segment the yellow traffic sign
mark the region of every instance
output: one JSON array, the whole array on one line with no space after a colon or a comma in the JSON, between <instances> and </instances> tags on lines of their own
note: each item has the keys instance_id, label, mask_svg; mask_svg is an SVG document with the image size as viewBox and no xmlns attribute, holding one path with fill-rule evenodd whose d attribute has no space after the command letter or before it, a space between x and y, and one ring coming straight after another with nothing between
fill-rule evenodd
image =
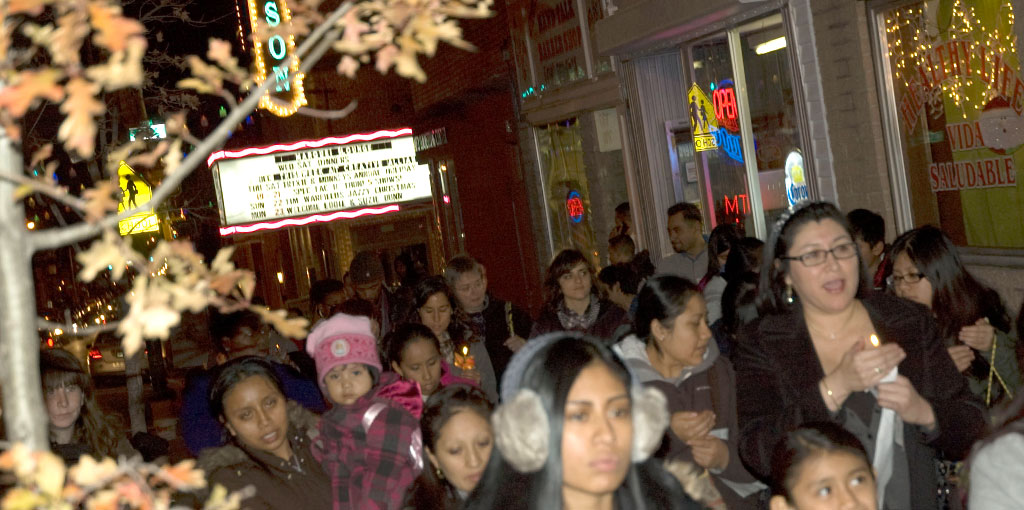
<instances>
[{"instance_id":1,"label":"yellow traffic sign","mask_svg":"<svg viewBox=\"0 0 1024 510\"><path fill-rule=\"evenodd\" d=\"M691 127L695 150L698 152L712 150L716 150L718 146L714 133L718 128L717 120L714 111L714 106L712 102L696 83L693 83L688 92L688 101Z\"/></svg>"}]
</instances>

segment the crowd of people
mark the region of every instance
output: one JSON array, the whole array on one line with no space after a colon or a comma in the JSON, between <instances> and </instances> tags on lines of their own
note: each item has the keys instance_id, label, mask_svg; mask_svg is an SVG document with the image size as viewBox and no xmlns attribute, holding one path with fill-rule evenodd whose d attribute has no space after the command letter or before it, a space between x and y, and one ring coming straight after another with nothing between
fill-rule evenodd
<instances>
[{"instance_id":1,"label":"crowd of people","mask_svg":"<svg viewBox=\"0 0 1024 510\"><path fill-rule=\"evenodd\" d=\"M453 257L439 276L407 277L398 289L386 286L381 261L372 251L357 254L344 281L316 281L310 292L311 331L290 350L265 348L293 341L274 337L250 311L215 316L210 320L219 352L210 368L190 375L182 400L182 437L212 483L247 492L242 509L699 509L1024 509L1024 401L1018 340L1024 316L1013 320L999 295L972 276L944 232L928 226L906 232L887 245L882 217L865 209L843 214L832 203L801 203L776 221L766 242L748 236L739 225L718 225L705 238L700 209L681 203L667 210L668 237L675 253L653 264L647 252L636 253L628 204L617 207L606 268L575 248L558 252L545 273L543 306L538 317L489 293L486 267L468 255ZM81 455L131 455L132 446L96 405L88 375L71 354L48 349L41 360L52 446L69 462Z\"/></svg>"}]
</instances>

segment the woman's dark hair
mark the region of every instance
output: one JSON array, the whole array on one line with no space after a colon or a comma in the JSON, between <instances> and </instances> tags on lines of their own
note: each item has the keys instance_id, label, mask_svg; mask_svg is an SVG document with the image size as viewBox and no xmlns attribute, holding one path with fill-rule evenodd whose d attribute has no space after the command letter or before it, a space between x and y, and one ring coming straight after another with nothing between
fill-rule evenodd
<instances>
[{"instance_id":1,"label":"woman's dark hair","mask_svg":"<svg viewBox=\"0 0 1024 510\"><path fill-rule=\"evenodd\" d=\"M788 433L775 447L772 458L771 471L771 489L773 495L780 495L792 502L791 491L805 462L823 454L841 452L848 453L862 460L870 471L871 463L861 442L851 433L838 424L827 422L807 423Z\"/></svg>"},{"instance_id":2,"label":"woman's dark hair","mask_svg":"<svg viewBox=\"0 0 1024 510\"><path fill-rule=\"evenodd\" d=\"M610 289L617 283L624 294L636 294L640 283L640 278L629 264L616 264L603 268L598 275L599 280L603 283Z\"/></svg>"},{"instance_id":3,"label":"woman's dark hair","mask_svg":"<svg viewBox=\"0 0 1024 510\"><path fill-rule=\"evenodd\" d=\"M733 245L743 237L744 233L741 226L733 223L724 223L715 227L709 235L707 243L707 254L708 266L707 271L704 277L709 280L722 272L723 267L719 260L719 256L726 251L731 251Z\"/></svg>"},{"instance_id":4,"label":"woman's dark hair","mask_svg":"<svg viewBox=\"0 0 1024 510\"><path fill-rule=\"evenodd\" d=\"M654 274L656 269L651 259L649 250L643 250L636 254L629 263L642 282Z\"/></svg>"},{"instance_id":5,"label":"woman's dark hair","mask_svg":"<svg viewBox=\"0 0 1024 510\"><path fill-rule=\"evenodd\" d=\"M339 313L343 313L347 315L368 317L373 320L380 320L380 310L368 301L357 297L345 301L337 305L331 309L330 314L332 316Z\"/></svg>"},{"instance_id":6,"label":"woman's dark hair","mask_svg":"<svg viewBox=\"0 0 1024 510\"><path fill-rule=\"evenodd\" d=\"M757 307L761 315L786 312L792 304L787 303L785 277L793 263L802 262L785 259L797 233L808 223L829 220L835 221L849 234L850 229L845 217L833 204L825 202L810 202L799 205L790 213L784 213L775 224L765 248L758 292ZM871 287L868 282L866 270L858 252L858 283L856 297L863 298ZM793 299L798 301L798 297L794 292Z\"/></svg>"},{"instance_id":7,"label":"woman's dark hair","mask_svg":"<svg viewBox=\"0 0 1024 510\"><path fill-rule=\"evenodd\" d=\"M652 340L651 335L651 327L652 321L657 320L665 329L671 329L677 317L684 312L688 301L694 296L702 295L700 291L695 284L687 279L674 275L660 274L649 279L639 294L636 315L634 323L634 330L637 336L650 344Z\"/></svg>"},{"instance_id":8,"label":"woman's dark hair","mask_svg":"<svg viewBox=\"0 0 1024 510\"><path fill-rule=\"evenodd\" d=\"M563 503L562 440L565 405L570 389L583 369L594 363L603 363L628 390L631 386L631 376L623 362L606 346L581 334L556 333L560 338L541 348L530 358L522 372L520 389L530 389L537 394L548 417L550 450L546 464L535 473L520 473L506 462L499 448L494 449L482 478L462 508L468 510L501 508L514 510L525 509L561 509ZM660 467L660 462L652 459L642 464L631 464L624 483L615 493L615 507L620 510L671 508L685 504L688 500L678 483Z\"/></svg>"},{"instance_id":9,"label":"woman's dark hair","mask_svg":"<svg viewBox=\"0 0 1024 510\"><path fill-rule=\"evenodd\" d=\"M764 242L759 239L752 237L745 237L734 242L728 256L724 267L723 276L727 282L731 282L739 278L748 273L756 273L760 270L762 254L764 249Z\"/></svg>"},{"instance_id":10,"label":"woman's dark hair","mask_svg":"<svg viewBox=\"0 0 1024 510\"><path fill-rule=\"evenodd\" d=\"M480 389L460 384L454 384L443 388L429 397L425 405L420 421L420 427L424 447L436 453L436 442L443 428L454 415L463 411L472 411L489 423L493 407L485 395ZM408 491L404 507L416 510L438 509L445 510L453 510L459 507L459 501L452 486L438 476L431 466L427 464Z\"/></svg>"},{"instance_id":11,"label":"woman's dark hair","mask_svg":"<svg viewBox=\"0 0 1024 510\"><path fill-rule=\"evenodd\" d=\"M102 457L116 457L118 453L118 445L124 435L122 427L116 418L105 414L96 402L94 389L91 378L77 358L68 351L54 348L40 351L40 360L41 383L45 394L62 387L77 386L82 393L82 406L72 434L72 442L86 446L91 454Z\"/></svg>"},{"instance_id":12,"label":"woman's dark hair","mask_svg":"<svg viewBox=\"0 0 1024 510\"><path fill-rule=\"evenodd\" d=\"M754 305L757 294L759 275L749 271L729 282L723 292L721 308L722 309L721 332L733 346L738 339L737 335L740 328L756 319L757 311Z\"/></svg>"},{"instance_id":13,"label":"woman's dark hair","mask_svg":"<svg viewBox=\"0 0 1024 510\"><path fill-rule=\"evenodd\" d=\"M216 418L223 418L223 400L226 394L238 383L252 376L261 376L267 379L280 393L284 394L281 382L270 362L260 357L254 356L242 356L216 368L212 377L212 381L209 391L209 407L212 415Z\"/></svg>"},{"instance_id":14,"label":"woman's dark hair","mask_svg":"<svg viewBox=\"0 0 1024 510\"><path fill-rule=\"evenodd\" d=\"M599 285L595 284L598 279L593 264L577 249L566 249L558 253L547 269L544 284L544 308L550 311L556 311L562 302L563 296L559 282L562 276L571 272L573 268L579 264L584 264L591 276L591 294L596 295L600 298L604 298Z\"/></svg>"},{"instance_id":15,"label":"woman's dark hair","mask_svg":"<svg viewBox=\"0 0 1024 510\"><path fill-rule=\"evenodd\" d=\"M429 327L419 323L406 322L400 325L391 333L385 339L387 361L386 366L392 362L400 364L406 346L414 341L421 340L431 341L439 353L441 349L440 343Z\"/></svg>"},{"instance_id":16,"label":"woman's dark hair","mask_svg":"<svg viewBox=\"0 0 1024 510\"><path fill-rule=\"evenodd\" d=\"M468 325L468 319L459 306L450 287L442 276L436 275L422 279L413 289L412 300L413 305L409 311L406 322L421 323L421 319L418 312L432 296L439 293L443 294L449 302L451 310L451 320L447 330L453 343L457 345L461 342L470 341L479 341L472 334L472 330Z\"/></svg>"},{"instance_id":17,"label":"woman's dark hair","mask_svg":"<svg viewBox=\"0 0 1024 510\"><path fill-rule=\"evenodd\" d=\"M942 231L933 226L924 226L904 233L895 240L890 250L892 260L904 252L932 286L932 310L944 338L955 338L962 327L974 324L980 318L987 317L990 323L1000 331L1009 332L1011 328L1011 320L997 292L977 281L963 265L954 244Z\"/></svg>"}]
</instances>

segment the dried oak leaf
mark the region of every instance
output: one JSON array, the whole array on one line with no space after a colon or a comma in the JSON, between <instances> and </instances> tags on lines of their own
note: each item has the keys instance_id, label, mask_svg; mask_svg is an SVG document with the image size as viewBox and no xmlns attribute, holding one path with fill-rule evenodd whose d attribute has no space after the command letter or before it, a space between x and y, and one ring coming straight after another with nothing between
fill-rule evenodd
<instances>
[{"instance_id":1,"label":"dried oak leaf","mask_svg":"<svg viewBox=\"0 0 1024 510\"><path fill-rule=\"evenodd\" d=\"M43 495L32 490L20 487L16 487L7 492L0 501L0 507L4 510L36 510L42 508L46 508L48 501Z\"/></svg>"},{"instance_id":2,"label":"dried oak leaf","mask_svg":"<svg viewBox=\"0 0 1024 510\"><path fill-rule=\"evenodd\" d=\"M53 58L55 64L62 66L78 66L81 62L80 56L82 44L90 29L84 10L73 9L57 19L57 26L48 39L47 46Z\"/></svg>"},{"instance_id":3,"label":"dried oak leaf","mask_svg":"<svg viewBox=\"0 0 1024 510\"><path fill-rule=\"evenodd\" d=\"M109 180L99 182L93 187L82 192L82 198L85 202L85 220L93 224L106 216L108 212L118 210L119 200L115 198L120 190L118 184Z\"/></svg>"},{"instance_id":4,"label":"dried oak leaf","mask_svg":"<svg viewBox=\"0 0 1024 510\"><path fill-rule=\"evenodd\" d=\"M53 3L54 0L9 0L7 3L7 10L6 15L9 16L15 14L23 13L33 16L38 16L47 5Z\"/></svg>"},{"instance_id":5,"label":"dried oak leaf","mask_svg":"<svg viewBox=\"0 0 1024 510\"><path fill-rule=\"evenodd\" d=\"M162 466L156 474L157 478L162 480L175 490L188 490L201 489L207 487L207 482L203 470L196 468L196 459L186 459L172 466Z\"/></svg>"},{"instance_id":6,"label":"dried oak leaf","mask_svg":"<svg viewBox=\"0 0 1024 510\"><path fill-rule=\"evenodd\" d=\"M66 470L63 459L50 452L46 451L44 452L36 452L37 464L34 480L36 486L39 491L51 498L56 498L61 495L65 480Z\"/></svg>"},{"instance_id":7,"label":"dried oak leaf","mask_svg":"<svg viewBox=\"0 0 1024 510\"><path fill-rule=\"evenodd\" d=\"M203 510L238 510L244 493L249 491L240 491L229 493L226 488L217 483L213 488L209 497L204 505Z\"/></svg>"},{"instance_id":8,"label":"dried oak leaf","mask_svg":"<svg viewBox=\"0 0 1024 510\"><path fill-rule=\"evenodd\" d=\"M58 131L58 138L64 142L66 148L75 150L82 158L90 158L95 151L96 133L95 117L105 112L105 104L95 98L99 88L93 83L81 78L73 78L68 82L66 89L68 94L60 108L61 112L67 114Z\"/></svg>"},{"instance_id":9,"label":"dried oak leaf","mask_svg":"<svg viewBox=\"0 0 1024 510\"><path fill-rule=\"evenodd\" d=\"M35 167L39 163L48 159L52 156L53 150L53 143L47 143L35 151L33 153L29 166L31 168Z\"/></svg>"},{"instance_id":10,"label":"dried oak leaf","mask_svg":"<svg viewBox=\"0 0 1024 510\"><path fill-rule=\"evenodd\" d=\"M86 500L85 510L119 510L119 498L117 493L113 490L108 489L106 490L98 491Z\"/></svg>"},{"instance_id":11,"label":"dried oak leaf","mask_svg":"<svg viewBox=\"0 0 1024 510\"><path fill-rule=\"evenodd\" d=\"M79 486L92 489L101 487L106 485L112 480L119 475L118 465L114 459L107 457L100 461L98 461L90 455L83 455L79 460L77 464L71 467L68 473L69 481Z\"/></svg>"},{"instance_id":12,"label":"dried oak leaf","mask_svg":"<svg viewBox=\"0 0 1024 510\"><path fill-rule=\"evenodd\" d=\"M288 318L286 310L270 310L261 306L250 306L249 310L259 314L265 322L270 323L281 335L291 338L303 338L307 336L309 321L303 317Z\"/></svg>"},{"instance_id":13,"label":"dried oak leaf","mask_svg":"<svg viewBox=\"0 0 1024 510\"><path fill-rule=\"evenodd\" d=\"M146 52L147 42L143 37L135 37L128 41L126 49L112 53L105 63L90 66L86 70L86 76L91 80L102 86L105 90L110 91L141 85L145 74L142 65L142 59Z\"/></svg>"},{"instance_id":14,"label":"dried oak leaf","mask_svg":"<svg viewBox=\"0 0 1024 510\"><path fill-rule=\"evenodd\" d=\"M44 68L37 71L27 70L20 72L13 80L12 85L0 89L0 109L7 110L14 118L20 118L41 99L46 99L56 103L64 98L64 89L57 83L63 78L63 74L60 70L51 68Z\"/></svg>"},{"instance_id":15,"label":"dried oak leaf","mask_svg":"<svg viewBox=\"0 0 1024 510\"><path fill-rule=\"evenodd\" d=\"M142 24L137 20L130 18L121 15L121 7L94 0L89 6L90 22L96 32L93 38L95 43L108 49L113 52L117 52L126 48L129 39L143 35L145 30Z\"/></svg>"},{"instance_id":16,"label":"dried oak leaf","mask_svg":"<svg viewBox=\"0 0 1024 510\"><path fill-rule=\"evenodd\" d=\"M343 55L337 67L337 73L344 75L350 79L355 79L356 73L360 66L359 61L348 55Z\"/></svg>"},{"instance_id":17,"label":"dried oak leaf","mask_svg":"<svg viewBox=\"0 0 1024 510\"><path fill-rule=\"evenodd\" d=\"M94 241L88 249L77 254L76 259L83 267L79 273L79 278L86 283L92 281L100 271L106 270L108 266L113 266L112 277L116 280L121 278L126 270L127 257L126 250L120 237L107 229L101 239Z\"/></svg>"},{"instance_id":18,"label":"dried oak leaf","mask_svg":"<svg viewBox=\"0 0 1024 510\"><path fill-rule=\"evenodd\" d=\"M168 149L169 145L169 141L163 140L156 147L149 151L131 156L126 161L128 165L134 168L140 167L147 168L153 168Z\"/></svg>"}]
</instances>

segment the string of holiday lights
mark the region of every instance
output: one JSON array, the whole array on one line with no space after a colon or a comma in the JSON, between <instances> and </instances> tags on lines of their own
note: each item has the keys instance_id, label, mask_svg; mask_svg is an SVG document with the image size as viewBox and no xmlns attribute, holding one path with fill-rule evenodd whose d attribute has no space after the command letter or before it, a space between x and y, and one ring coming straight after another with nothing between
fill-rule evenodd
<instances>
[{"instance_id":1,"label":"string of holiday lights","mask_svg":"<svg viewBox=\"0 0 1024 510\"><path fill-rule=\"evenodd\" d=\"M894 77L902 83L908 94L920 97L929 104L934 115L940 116L946 113L944 102L948 97L966 120L969 113L981 110L995 97L1012 95L1020 68L1014 31L1014 15L1012 3L1006 0L998 5L994 18L998 23L991 27L981 21L974 5L967 5L961 0L953 0L949 26L943 30L927 18L929 14L920 4L893 9L886 15L887 55L892 63Z\"/></svg>"}]
</instances>

